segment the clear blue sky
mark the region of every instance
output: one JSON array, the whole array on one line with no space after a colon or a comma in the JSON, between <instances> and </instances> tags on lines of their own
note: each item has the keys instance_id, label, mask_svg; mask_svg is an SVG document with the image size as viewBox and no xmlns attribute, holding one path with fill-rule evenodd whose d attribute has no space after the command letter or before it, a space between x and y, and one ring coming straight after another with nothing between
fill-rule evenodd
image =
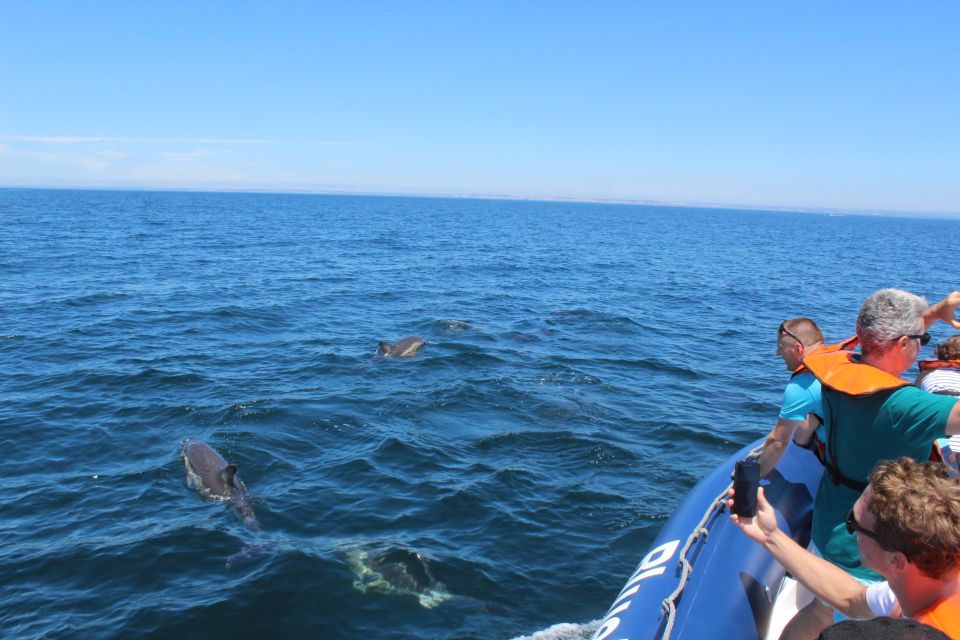
<instances>
[{"instance_id":1,"label":"clear blue sky","mask_svg":"<svg viewBox=\"0 0 960 640\"><path fill-rule=\"evenodd\" d=\"M663 2L459 1L407 2L33 1L0 0L0 185L298 190L576 197L806 207L960 212L960 2Z\"/></svg>"}]
</instances>

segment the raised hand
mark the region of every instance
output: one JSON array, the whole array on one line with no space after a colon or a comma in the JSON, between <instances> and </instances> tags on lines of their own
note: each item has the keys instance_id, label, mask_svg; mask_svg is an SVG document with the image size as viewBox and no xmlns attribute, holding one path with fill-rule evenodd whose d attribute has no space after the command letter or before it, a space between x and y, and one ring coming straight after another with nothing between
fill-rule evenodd
<instances>
[{"instance_id":1,"label":"raised hand","mask_svg":"<svg viewBox=\"0 0 960 640\"><path fill-rule=\"evenodd\" d=\"M955 310L960 304L960 291L954 291L947 295L944 299L928 308L924 315L925 326L929 327L938 320L942 321L950 325L956 329L960 329L960 321L958 321L955 314Z\"/></svg>"}]
</instances>

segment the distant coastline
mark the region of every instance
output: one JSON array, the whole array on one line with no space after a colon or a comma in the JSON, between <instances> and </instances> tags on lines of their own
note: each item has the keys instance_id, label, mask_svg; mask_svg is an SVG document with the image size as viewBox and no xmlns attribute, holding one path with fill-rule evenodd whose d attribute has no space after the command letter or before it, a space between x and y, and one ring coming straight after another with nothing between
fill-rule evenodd
<instances>
[{"instance_id":1,"label":"distant coastline","mask_svg":"<svg viewBox=\"0 0 960 640\"><path fill-rule=\"evenodd\" d=\"M156 186L121 185L58 185L0 184L0 189L73 190L82 191L134 191L157 192L290 194L447 199L458 199L598 204L757 211L845 216L849 215L891 217L945 219L960 219L960 211L917 211L874 209L849 209L837 207L816 207L693 201L616 198L468 193L371 191L300 186L280 186L246 187L234 185Z\"/></svg>"}]
</instances>

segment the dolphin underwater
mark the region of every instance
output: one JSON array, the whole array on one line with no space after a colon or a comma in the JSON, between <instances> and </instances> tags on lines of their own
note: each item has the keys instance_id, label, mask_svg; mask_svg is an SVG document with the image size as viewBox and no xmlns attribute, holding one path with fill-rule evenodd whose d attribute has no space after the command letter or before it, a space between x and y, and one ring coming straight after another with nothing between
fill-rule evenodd
<instances>
[{"instance_id":1,"label":"dolphin underwater","mask_svg":"<svg viewBox=\"0 0 960 640\"><path fill-rule=\"evenodd\" d=\"M445 590L445 586L434 578L425 557L420 553L401 547L390 547L378 550L371 550L360 547L347 549L346 558L355 577L353 587L362 592L373 591L386 594L415 595L423 608L433 608L455 596Z\"/></svg>"},{"instance_id":2,"label":"dolphin underwater","mask_svg":"<svg viewBox=\"0 0 960 640\"><path fill-rule=\"evenodd\" d=\"M411 356L416 354L426 342L423 338L416 336L408 336L393 344L384 341L378 342L378 351L385 356Z\"/></svg>"},{"instance_id":3,"label":"dolphin underwater","mask_svg":"<svg viewBox=\"0 0 960 640\"><path fill-rule=\"evenodd\" d=\"M259 532L260 526L254 514L249 493L237 473L237 466L229 463L211 447L202 441L188 439L183 441L180 454L185 466L187 487L196 489L205 496L217 500L230 503L244 524Z\"/></svg>"}]
</instances>

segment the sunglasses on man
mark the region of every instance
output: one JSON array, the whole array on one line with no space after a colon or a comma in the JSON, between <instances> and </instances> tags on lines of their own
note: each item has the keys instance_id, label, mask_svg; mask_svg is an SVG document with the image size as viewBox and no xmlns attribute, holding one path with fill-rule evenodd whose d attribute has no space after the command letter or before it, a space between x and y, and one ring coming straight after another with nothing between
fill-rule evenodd
<instances>
[{"instance_id":1,"label":"sunglasses on man","mask_svg":"<svg viewBox=\"0 0 960 640\"><path fill-rule=\"evenodd\" d=\"M847 532L851 535L859 533L868 537L875 541L881 548L887 551L899 551L883 539L876 533L865 528L857 522L853 509L851 508L845 521L845 525Z\"/></svg>"},{"instance_id":2,"label":"sunglasses on man","mask_svg":"<svg viewBox=\"0 0 960 640\"><path fill-rule=\"evenodd\" d=\"M788 329L787 329L785 325L786 321L781 322L778 328L778 335L785 334L794 339L799 343L802 344L802 340L795 334Z\"/></svg>"},{"instance_id":3,"label":"sunglasses on man","mask_svg":"<svg viewBox=\"0 0 960 640\"><path fill-rule=\"evenodd\" d=\"M927 331L922 334L905 335L900 337L906 337L910 339L919 339L921 347L926 345L931 341L931 336Z\"/></svg>"}]
</instances>

